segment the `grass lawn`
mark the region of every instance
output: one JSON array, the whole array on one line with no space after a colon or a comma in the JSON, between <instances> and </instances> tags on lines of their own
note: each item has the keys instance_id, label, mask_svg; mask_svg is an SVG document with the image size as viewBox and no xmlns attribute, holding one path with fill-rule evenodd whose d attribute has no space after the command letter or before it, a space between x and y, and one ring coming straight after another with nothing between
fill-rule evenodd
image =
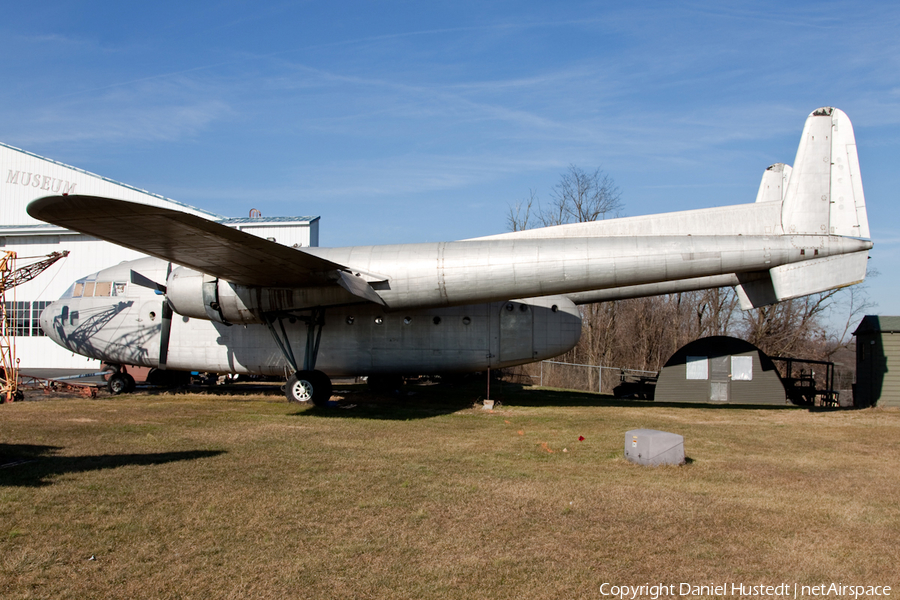
<instances>
[{"instance_id":1,"label":"grass lawn","mask_svg":"<svg viewBox=\"0 0 900 600\"><path fill-rule=\"evenodd\" d=\"M503 404L492 412L473 407L482 388L409 387L403 400L373 396L358 386L335 386L344 408L321 409L287 404L279 393L133 395L93 399L59 398L0 406L0 489L0 598L601 598L601 584L819 584L888 585L900 596L900 413L893 408L852 411L684 406L614 401L608 396L505 386L491 391ZM639 427L683 434L689 463L680 467L643 468L623 460L624 433Z\"/></svg>"}]
</instances>

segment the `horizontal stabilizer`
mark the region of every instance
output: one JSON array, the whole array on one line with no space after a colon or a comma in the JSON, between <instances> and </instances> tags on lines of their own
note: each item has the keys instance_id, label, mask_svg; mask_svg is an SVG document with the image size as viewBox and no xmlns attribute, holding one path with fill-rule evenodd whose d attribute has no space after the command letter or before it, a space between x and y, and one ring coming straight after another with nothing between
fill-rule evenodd
<instances>
[{"instance_id":1,"label":"horizontal stabilizer","mask_svg":"<svg viewBox=\"0 0 900 600\"><path fill-rule=\"evenodd\" d=\"M849 254L825 257L808 261L779 266L769 270L769 277L740 283L736 288L742 309L747 310L794 298L860 283L864 280L867 266L868 252L862 251Z\"/></svg>"},{"instance_id":2,"label":"horizontal stabilizer","mask_svg":"<svg viewBox=\"0 0 900 600\"><path fill-rule=\"evenodd\" d=\"M738 278L741 283L735 287L740 303L742 309L747 310L773 304L778 301L769 271L762 271L761 273L743 274L739 274ZM747 275L754 275L752 279L747 277Z\"/></svg>"}]
</instances>

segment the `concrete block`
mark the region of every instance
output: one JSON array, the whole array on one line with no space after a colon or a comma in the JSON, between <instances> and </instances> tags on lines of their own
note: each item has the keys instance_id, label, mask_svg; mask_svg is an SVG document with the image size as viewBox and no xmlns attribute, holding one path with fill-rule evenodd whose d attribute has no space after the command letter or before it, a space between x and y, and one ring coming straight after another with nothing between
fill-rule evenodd
<instances>
[{"instance_id":1,"label":"concrete block","mask_svg":"<svg viewBox=\"0 0 900 600\"><path fill-rule=\"evenodd\" d=\"M625 436L624 453L627 460L638 464L654 466L666 464L679 465L685 463L684 438L680 435L662 431L646 429L636 429L626 432Z\"/></svg>"}]
</instances>

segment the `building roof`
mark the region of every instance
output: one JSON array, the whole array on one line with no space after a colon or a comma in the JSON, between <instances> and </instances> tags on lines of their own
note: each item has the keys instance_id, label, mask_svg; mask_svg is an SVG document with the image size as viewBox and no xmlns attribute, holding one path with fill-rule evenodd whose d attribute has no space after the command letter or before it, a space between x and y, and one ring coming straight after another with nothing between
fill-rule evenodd
<instances>
[{"instance_id":1,"label":"building roof","mask_svg":"<svg viewBox=\"0 0 900 600\"><path fill-rule=\"evenodd\" d=\"M900 332L900 316L892 316L866 315L862 320L857 328L852 335L859 335L862 333L885 332L895 333Z\"/></svg>"},{"instance_id":2,"label":"building roof","mask_svg":"<svg viewBox=\"0 0 900 600\"><path fill-rule=\"evenodd\" d=\"M105 177L90 172L37 154L29 151L25 150L0 142L0 146L4 147L8 149L85 175L131 190L156 198L170 204L174 205L200 213L213 220L219 220L226 218L215 213L186 204L161 195L157 194Z\"/></svg>"},{"instance_id":3,"label":"building roof","mask_svg":"<svg viewBox=\"0 0 900 600\"><path fill-rule=\"evenodd\" d=\"M11 183L12 178L18 176L18 170L11 157L20 155L62 168L66 172L76 173L88 179L77 180L81 186L86 181L100 181L117 187L111 196L108 188L104 191L88 193L94 195L116 197L120 199L147 204L160 205L167 208L189 212L234 228L277 227L310 225L318 220L317 216L256 217L244 218L230 218L165 197L52 159L0 142L0 149L3 149L4 166L9 166L10 170L7 183ZM5 222L0 227L0 236L12 237L58 235L78 235L77 233L55 225L37 223L25 214L25 208L30 200L26 197L7 202L8 198L4 197L6 213L2 217ZM39 196L44 188L35 188L33 192ZM120 190L126 190L126 195L120 197Z\"/></svg>"}]
</instances>

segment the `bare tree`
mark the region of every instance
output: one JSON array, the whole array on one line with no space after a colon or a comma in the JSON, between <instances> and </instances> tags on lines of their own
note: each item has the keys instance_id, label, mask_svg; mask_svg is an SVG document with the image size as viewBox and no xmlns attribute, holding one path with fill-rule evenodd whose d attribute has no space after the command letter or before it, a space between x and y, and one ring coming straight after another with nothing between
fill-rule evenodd
<instances>
[{"instance_id":1,"label":"bare tree","mask_svg":"<svg viewBox=\"0 0 900 600\"><path fill-rule=\"evenodd\" d=\"M621 193L611 177L599 168L590 173L572 164L561 176L551 193L551 202L549 207L542 207L534 190L529 190L529 196L523 201L509 207L507 219L508 230L520 231L536 226L550 226L599 220L612 216L617 216L622 208Z\"/></svg>"},{"instance_id":2,"label":"bare tree","mask_svg":"<svg viewBox=\"0 0 900 600\"><path fill-rule=\"evenodd\" d=\"M617 216L622 207L621 194L611 177L599 168L589 174L576 165L570 165L567 171L563 173L558 184L554 187L551 194L552 202L551 207L545 212L541 213L542 221L545 226L562 224L594 221L604 219L608 216Z\"/></svg>"},{"instance_id":3,"label":"bare tree","mask_svg":"<svg viewBox=\"0 0 900 600\"><path fill-rule=\"evenodd\" d=\"M530 228L531 216L531 212L534 205L537 200L537 196L534 190L529 190L529 197L525 200L521 202L517 202L514 207L510 205L507 220L507 224L510 231L521 231Z\"/></svg>"}]
</instances>

